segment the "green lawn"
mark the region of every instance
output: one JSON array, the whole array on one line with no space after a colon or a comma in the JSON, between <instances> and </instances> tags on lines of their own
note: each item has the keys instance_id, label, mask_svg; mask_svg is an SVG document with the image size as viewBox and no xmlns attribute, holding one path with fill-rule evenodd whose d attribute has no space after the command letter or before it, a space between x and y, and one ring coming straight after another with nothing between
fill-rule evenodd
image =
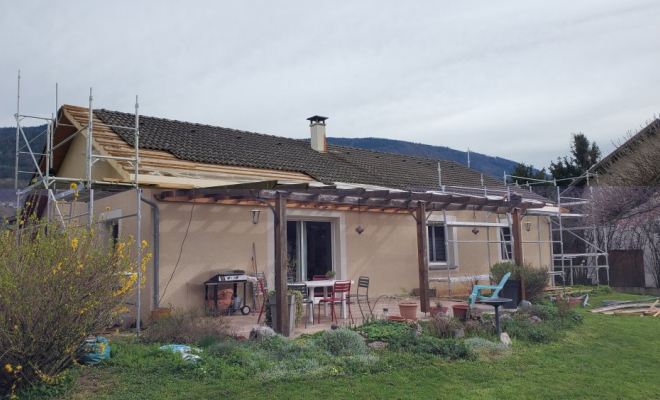
<instances>
[{"instance_id":1,"label":"green lawn","mask_svg":"<svg viewBox=\"0 0 660 400\"><path fill-rule=\"evenodd\" d=\"M328 377L306 380L258 382L249 377L224 379L222 371L206 371L202 368L191 369L180 363L154 362L142 346L121 346L122 356L131 358L132 368L110 364L86 369L79 375L77 381L64 397L78 399L192 399L215 398L477 398L646 398L660 398L660 318L600 315L584 312L584 323L572 330L560 341L546 345L538 345L514 342L512 354L501 359L451 362L432 357L398 355L392 359L392 368L388 371L352 377ZM605 298L636 298L632 296L613 294L608 296L592 297L591 304L598 305Z\"/></svg>"}]
</instances>

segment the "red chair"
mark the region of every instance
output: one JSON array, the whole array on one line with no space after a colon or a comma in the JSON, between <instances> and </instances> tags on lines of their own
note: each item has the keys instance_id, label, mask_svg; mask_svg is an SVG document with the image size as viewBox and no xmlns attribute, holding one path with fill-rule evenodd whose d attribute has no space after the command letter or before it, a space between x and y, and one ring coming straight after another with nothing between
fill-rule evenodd
<instances>
[{"instance_id":1,"label":"red chair","mask_svg":"<svg viewBox=\"0 0 660 400\"><path fill-rule=\"evenodd\" d=\"M260 321L260 319L263 313L264 313L266 296L266 291L265 287L266 283L265 284L265 279L259 278L257 280L256 286L257 284L257 290L261 292L262 296L262 300L261 307L258 319L258 324Z\"/></svg>"},{"instance_id":2,"label":"red chair","mask_svg":"<svg viewBox=\"0 0 660 400\"><path fill-rule=\"evenodd\" d=\"M335 303L340 303L345 300L349 312L349 316L352 322L353 321L352 314L350 306L350 293L351 281L347 280L348 281L336 281L334 284L332 295L331 297L319 300L319 310L318 319L320 322L321 305L329 303L332 309L332 320L337 321L335 309Z\"/></svg>"}]
</instances>

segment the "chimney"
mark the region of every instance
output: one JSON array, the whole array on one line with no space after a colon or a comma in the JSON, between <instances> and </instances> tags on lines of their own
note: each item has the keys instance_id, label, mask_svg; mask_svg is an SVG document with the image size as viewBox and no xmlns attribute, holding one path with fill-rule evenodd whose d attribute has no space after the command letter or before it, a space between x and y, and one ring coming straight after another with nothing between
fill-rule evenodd
<instances>
[{"instance_id":1,"label":"chimney","mask_svg":"<svg viewBox=\"0 0 660 400\"><path fill-rule=\"evenodd\" d=\"M311 139L311 148L319 152L324 153L327 151L326 143L325 120L329 118L325 117L316 115L306 119L310 121Z\"/></svg>"}]
</instances>

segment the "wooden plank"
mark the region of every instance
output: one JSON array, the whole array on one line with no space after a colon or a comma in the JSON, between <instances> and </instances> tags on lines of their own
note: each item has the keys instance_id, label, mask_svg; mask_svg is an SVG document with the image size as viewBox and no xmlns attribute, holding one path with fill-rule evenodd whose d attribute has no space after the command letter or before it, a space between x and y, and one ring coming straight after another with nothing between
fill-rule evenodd
<instances>
[{"instance_id":1,"label":"wooden plank","mask_svg":"<svg viewBox=\"0 0 660 400\"><path fill-rule=\"evenodd\" d=\"M420 200L416 212L417 238L418 262L420 298L421 311L425 313L430 311L428 264L428 239L426 221L426 203Z\"/></svg>"},{"instance_id":2,"label":"wooden plank","mask_svg":"<svg viewBox=\"0 0 660 400\"><path fill-rule=\"evenodd\" d=\"M629 308L649 307L651 305L648 303L625 303L627 304L622 304L599 308L590 310L590 312L595 313L601 313L609 311L618 310Z\"/></svg>"}]
</instances>

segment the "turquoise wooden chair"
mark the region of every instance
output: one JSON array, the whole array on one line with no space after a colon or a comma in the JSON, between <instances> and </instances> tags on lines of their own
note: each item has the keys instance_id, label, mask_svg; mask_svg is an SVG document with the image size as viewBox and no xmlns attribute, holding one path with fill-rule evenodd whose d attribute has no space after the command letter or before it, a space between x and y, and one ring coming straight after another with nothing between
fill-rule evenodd
<instances>
[{"instance_id":1,"label":"turquoise wooden chair","mask_svg":"<svg viewBox=\"0 0 660 400\"><path fill-rule=\"evenodd\" d=\"M474 285L472 292L469 297L469 305L474 306L477 298L482 299L490 298L497 299L500 291L512 273L506 273L503 277L498 285L494 286L495 285ZM485 289L494 290L490 296L484 296L480 294L481 289Z\"/></svg>"}]
</instances>

